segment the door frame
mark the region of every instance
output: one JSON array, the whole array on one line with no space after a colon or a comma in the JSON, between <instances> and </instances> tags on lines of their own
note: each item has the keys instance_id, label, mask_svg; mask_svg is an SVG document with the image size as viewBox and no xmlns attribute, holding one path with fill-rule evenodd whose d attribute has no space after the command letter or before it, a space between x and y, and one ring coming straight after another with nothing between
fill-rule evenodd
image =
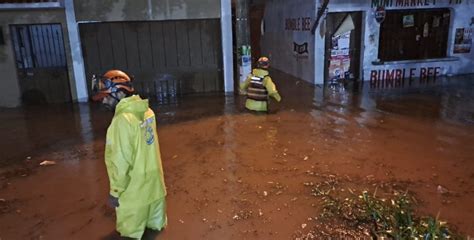
<instances>
[{"instance_id":1,"label":"door frame","mask_svg":"<svg viewBox=\"0 0 474 240\"><path fill-rule=\"evenodd\" d=\"M365 27L365 23L366 11L351 11L329 12L326 14L324 24L326 24L324 36L322 40L324 44L323 55L324 53L323 60L323 67L324 71L323 76L323 82L325 86L329 81L328 76L329 78L329 63L330 51L331 43L330 43L332 35L328 30L327 25L327 20L330 14L351 14L355 13L358 14L358 20L354 20L356 27L360 28L360 32L357 36L356 34L354 39L360 41L356 45L359 49L356 54L360 55L354 59L358 59L358 66L357 68L358 72L358 76L354 76L355 83L363 81L364 72L363 74L364 47ZM357 26L357 22L361 23ZM351 63L352 66L352 60Z\"/></svg>"}]
</instances>

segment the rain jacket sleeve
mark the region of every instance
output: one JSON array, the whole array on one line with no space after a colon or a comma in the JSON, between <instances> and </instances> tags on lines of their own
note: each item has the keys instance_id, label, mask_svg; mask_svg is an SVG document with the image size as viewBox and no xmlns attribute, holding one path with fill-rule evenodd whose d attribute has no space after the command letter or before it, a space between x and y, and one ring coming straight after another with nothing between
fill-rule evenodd
<instances>
[{"instance_id":1,"label":"rain jacket sleeve","mask_svg":"<svg viewBox=\"0 0 474 240\"><path fill-rule=\"evenodd\" d=\"M273 98L277 101L279 102L281 101L281 97L278 92L275 85L272 80L271 77L267 76L266 75L264 85L267 91L269 96Z\"/></svg>"},{"instance_id":2,"label":"rain jacket sleeve","mask_svg":"<svg viewBox=\"0 0 474 240\"><path fill-rule=\"evenodd\" d=\"M118 198L126 189L129 184L130 180L129 172L131 167L133 164L134 155L133 151L136 138L137 129L133 129L133 126L128 121L124 115L122 115L114 118L107 132L107 136L105 154L105 161L108 173L110 185L110 195Z\"/></svg>"}]
</instances>

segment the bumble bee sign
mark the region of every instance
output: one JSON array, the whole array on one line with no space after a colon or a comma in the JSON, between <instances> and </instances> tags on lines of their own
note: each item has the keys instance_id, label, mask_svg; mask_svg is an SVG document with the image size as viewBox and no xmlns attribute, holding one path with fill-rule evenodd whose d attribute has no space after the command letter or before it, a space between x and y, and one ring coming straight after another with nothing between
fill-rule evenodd
<instances>
[{"instance_id":1,"label":"bumble bee sign","mask_svg":"<svg viewBox=\"0 0 474 240\"><path fill-rule=\"evenodd\" d=\"M262 52L271 59L273 68L281 70L300 79L312 82L314 77L314 60L315 56L314 51L315 47L314 40L314 35L311 34L311 30L315 17L316 1L300 0L266 0L264 15L265 31L262 37Z\"/></svg>"},{"instance_id":2,"label":"bumble bee sign","mask_svg":"<svg viewBox=\"0 0 474 240\"><path fill-rule=\"evenodd\" d=\"M461 4L463 0L442 0L444 1L436 0L372 0L371 4L372 8L381 7L385 7L389 8L394 7L423 7L421 6L428 7L432 7L437 5L446 1L448 1L448 4Z\"/></svg>"}]
</instances>

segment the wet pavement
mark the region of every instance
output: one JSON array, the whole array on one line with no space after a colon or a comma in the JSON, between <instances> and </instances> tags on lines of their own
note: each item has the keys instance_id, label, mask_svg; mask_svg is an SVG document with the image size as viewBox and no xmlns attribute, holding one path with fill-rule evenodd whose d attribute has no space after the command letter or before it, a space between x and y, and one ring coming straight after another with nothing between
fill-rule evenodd
<instances>
[{"instance_id":1,"label":"wet pavement","mask_svg":"<svg viewBox=\"0 0 474 240\"><path fill-rule=\"evenodd\" d=\"M312 230L317 232L321 204L312 194L306 183L320 180L322 176L338 177L355 189L373 191L384 184L390 184L414 194L418 200L417 211L424 215L440 216L464 235L474 236L474 146L474 75L438 79L397 86L365 83L358 87L334 84L326 87L313 86L280 73L274 73L274 79L283 97L282 104L272 103L270 114L251 114L243 108L244 98L229 96L195 96L178 99L176 104L152 106L157 114L159 135L168 194L168 227L156 239L295 239ZM112 116L95 105L79 104L15 109L0 109L2 158L0 164L0 239L99 239L114 230L114 217L106 206L108 183L103 158L105 132ZM57 161L53 166L37 166L44 160Z\"/></svg>"}]
</instances>

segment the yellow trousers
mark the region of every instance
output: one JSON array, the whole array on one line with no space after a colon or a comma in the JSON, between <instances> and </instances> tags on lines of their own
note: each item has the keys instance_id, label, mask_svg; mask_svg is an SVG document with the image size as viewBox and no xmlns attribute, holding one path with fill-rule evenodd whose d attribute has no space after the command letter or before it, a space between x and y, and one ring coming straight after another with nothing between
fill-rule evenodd
<instances>
[{"instance_id":1,"label":"yellow trousers","mask_svg":"<svg viewBox=\"0 0 474 240\"><path fill-rule=\"evenodd\" d=\"M116 224L116 228L122 237L127 237L137 239L141 239L142 236L146 228L159 231L163 229L167 225L166 208L166 202L164 197L150 204L145 206L133 207L125 207L119 206L116 210L117 221Z\"/></svg>"}]
</instances>

